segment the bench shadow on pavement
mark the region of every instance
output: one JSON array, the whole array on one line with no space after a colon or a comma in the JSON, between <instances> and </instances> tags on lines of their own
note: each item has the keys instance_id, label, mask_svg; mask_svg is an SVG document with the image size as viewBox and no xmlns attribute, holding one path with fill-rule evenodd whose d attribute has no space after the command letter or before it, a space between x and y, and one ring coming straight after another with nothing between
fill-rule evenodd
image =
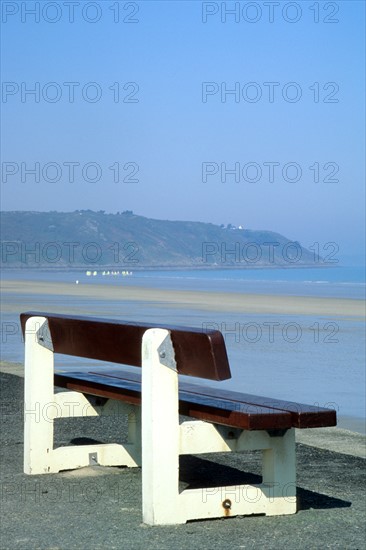
<instances>
[{"instance_id":1,"label":"bench shadow on pavement","mask_svg":"<svg viewBox=\"0 0 366 550\"><path fill-rule=\"evenodd\" d=\"M207 488L211 487L250 484L258 484L262 482L262 477L259 475L243 471L237 468L230 466L216 463L210 460L194 456L182 456L180 460L180 482L184 483L185 487L190 489L197 488ZM298 510L320 509L347 508L351 506L351 502L306 489L297 486Z\"/></svg>"},{"instance_id":2,"label":"bench shadow on pavement","mask_svg":"<svg viewBox=\"0 0 366 550\"><path fill-rule=\"evenodd\" d=\"M207 488L221 486L226 487L247 484L258 484L262 482L261 476L257 474L244 471L238 468L228 465L215 462L215 458L211 460L196 456L188 455L180 456L180 490L184 489ZM344 500L313 491L297 486L298 510L321 509L344 508L350 507L352 503ZM102 442L94 439L82 437L71 439L70 444L74 445L97 444ZM253 470L259 470L260 452L252 453L253 460L248 453L245 457L252 461Z\"/></svg>"}]
</instances>

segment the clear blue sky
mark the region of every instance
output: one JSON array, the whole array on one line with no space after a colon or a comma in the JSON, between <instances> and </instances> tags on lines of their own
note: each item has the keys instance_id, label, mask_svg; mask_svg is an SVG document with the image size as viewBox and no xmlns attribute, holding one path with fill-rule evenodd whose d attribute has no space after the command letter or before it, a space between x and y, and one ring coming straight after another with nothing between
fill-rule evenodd
<instances>
[{"instance_id":1,"label":"clear blue sky","mask_svg":"<svg viewBox=\"0 0 366 550\"><path fill-rule=\"evenodd\" d=\"M37 2L2 2L3 31L2 156L1 209L5 210L71 211L82 208L112 212L127 210L150 217L241 225L247 228L275 230L310 247L316 240L321 246L330 241L339 243L342 256L362 250L364 226L365 149L364 130L364 1L317 2L237 2L239 13L223 13L235 7L235 2L163 1L118 2L114 1L80 2L39 2L39 23L28 10L37 9ZM25 170L38 162L40 167L40 181ZM222 166L240 169L239 175L224 174ZM25 91L39 86L39 100ZM120 165L119 182L114 182L116 163ZM89 162L98 165L100 181L91 181L98 173ZM74 182L70 176L72 162L76 162ZM132 181L122 181L139 167ZM220 96L226 89L238 93ZM116 101L117 81L121 97ZM274 181L270 181L270 165L273 169ZM92 101L96 93L102 94L98 101ZM119 5L119 22L114 22ZM74 85L74 102L69 100ZM263 94L255 103L255 94Z\"/></svg>"}]
</instances>

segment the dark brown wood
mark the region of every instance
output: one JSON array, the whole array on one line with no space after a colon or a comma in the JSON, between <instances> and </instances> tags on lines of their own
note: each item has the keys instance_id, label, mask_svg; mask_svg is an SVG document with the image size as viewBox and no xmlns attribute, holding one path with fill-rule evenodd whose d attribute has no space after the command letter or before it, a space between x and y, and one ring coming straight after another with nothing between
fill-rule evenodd
<instances>
[{"instance_id":1,"label":"dark brown wood","mask_svg":"<svg viewBox=\"0 0 366 550\"><path fill-rule=\"evenodd\" d=\"M305 404L260 396L228 390L210 387L206 385L194 383L193 384L181 379L180 387L184 392L197 394L201 396L206 396L210 398L230 401L237 404L237 407L243 407L249 405L286 412L290 413L292 418L292 427L301 428L323 427L336 425L336 410ZM90 369L90 375L97 376L101 380L105 378L133 380L140 382L139 374L133 373L126 373L121 370L106 370Z\"/></svg>"},{"instance_id":2,"label":"dark brown wood","mask_svg":"<svg viewBox=\"0 0 366 550\"><path fill-rule=\"evenodd\" d=\"M211 397L218 397L221 399L227 399L234 402L242 404L253 404L263 407L290 413L292 418L292 427L299 428L308 428L336 426L337 422L336 414L335 410L307 404L248 394L239 392L223 390L209 387L202 385L185 383L185 389L190 392Z\"/></svg>"},{"instance_id":3,"label":"dark brown wood","mask_svg":"<svg viewBox=\"0 0 366 550\"><path fill-rule=\"evenodd\" d=\"M102 319L79 316L73 316L32 311L21 314L21 324L24 335L27 318L38 316L47 318L51 335L54 352L57 353L141 367L141 345L144 332L150 328L163 328L170 331L175 354L178 371L181 374L213 380L224 380L231 377L224 339L220 331L159 324L135 323L126 321Z\"/></svg>"},{"instance_id":4,"label":"dark brown wood","mask_svg":"<svg viewBox=\"0 0 366 550\"><path fill-rule=\"evenodd\" d=\"M214 422L244 429L276 429L293 427L304 428L332 426L336 425L336 411L309 405L267 398L259 396L214 388L199 384L191 384L181 378L179 385L180 413L203 420ZM72 389L77 389L86 393L97 391L96 395L107 397L113 396L109 393L117 388L117 393L114 398L126 400L131 403L139 404L141 385L141 373L128 372L121 369L108 370L94 369L89 372L71 373L62 373L55 375L55 384ZM128 401L132 395L134 401Z\"/></svg>"},{"instance_id":5,"label":"dark brown wood","mask_svg":"<svg viewBox=\"0 0 366 550\"><path fill-rule=\"evenodd\" d=\"M186 392L182 383L179 392L179 413L190 417L236 428L251 430L260 430L287 429L291 427L291 415L287 412L272 409L252 404L234 402L229 400ZM57 386L91 395L115 399L137 405L141 404L141 377L134 373L127 373L125 378L104 376L94 373L78 372L80 373L56 373L54 381Z\"/></svg>"}]
</instances>

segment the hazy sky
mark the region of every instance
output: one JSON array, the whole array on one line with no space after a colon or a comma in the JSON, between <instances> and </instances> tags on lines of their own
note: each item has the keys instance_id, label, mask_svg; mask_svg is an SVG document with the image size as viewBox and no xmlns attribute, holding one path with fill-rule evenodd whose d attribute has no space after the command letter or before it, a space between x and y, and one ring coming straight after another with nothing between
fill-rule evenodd
<instances>
[{"instance_id":1,"label":"hazy sky","mask_svg":"<svg viewBox=\"0 0 366 550\"><path fill-rule=\"evenodd\" d=\"M313 2L250 2L150 1L128 2L104 0L97 2L78 1L2 2L3 49L2 68L2 170L1 193L3 210L60 210L92 209L113 212L128 210L153 218L239 224L246 228L275 230L307 246L319 241L321 251L326 242L339 242L342 254L361 250L364 227L364 121L364 1Z\"/></svg>"}]
</instances>

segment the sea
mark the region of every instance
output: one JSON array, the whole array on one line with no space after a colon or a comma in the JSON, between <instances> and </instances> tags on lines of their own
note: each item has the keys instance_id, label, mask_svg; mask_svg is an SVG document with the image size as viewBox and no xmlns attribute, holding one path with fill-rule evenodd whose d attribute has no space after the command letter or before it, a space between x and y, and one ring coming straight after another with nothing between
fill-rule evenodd
<instances>
[{"instance_id":1,"label":"sea","mask_svg":"<svg viewBox=\"0 0 366 550\"><path fill-rule=\"evenodd\" d=\"M57 282L92 286L98 285L151 288L159 290L183 290L203 292L220 292L223 299L217 311L161 302L110 300L86 297L8 292L3 292L1 321L2 337L2 361L23 362L24 348L19 326L19 312L33 309L51 312L66 310L73 314L91 314L106 318L201 327L217 328L223 332L233 377L225 382L210 382L211 385L244 392L334 408L338 411L339 426L365 433L365 317L345 315L324 315L245 313L226 311L224 295L231 293L258 294L281 296L297 296L321 298L337 298L365 301L365 268L361 266L338 266L334 267L304 268L175 270L147 270L109 271L96 268L89 270L51 270L33 269L3 270L2 280ZM69 368L79 370L89 367L90 361L62 356L57 358L56 367L62 370Z\"/></svg>"}]
</instances>

